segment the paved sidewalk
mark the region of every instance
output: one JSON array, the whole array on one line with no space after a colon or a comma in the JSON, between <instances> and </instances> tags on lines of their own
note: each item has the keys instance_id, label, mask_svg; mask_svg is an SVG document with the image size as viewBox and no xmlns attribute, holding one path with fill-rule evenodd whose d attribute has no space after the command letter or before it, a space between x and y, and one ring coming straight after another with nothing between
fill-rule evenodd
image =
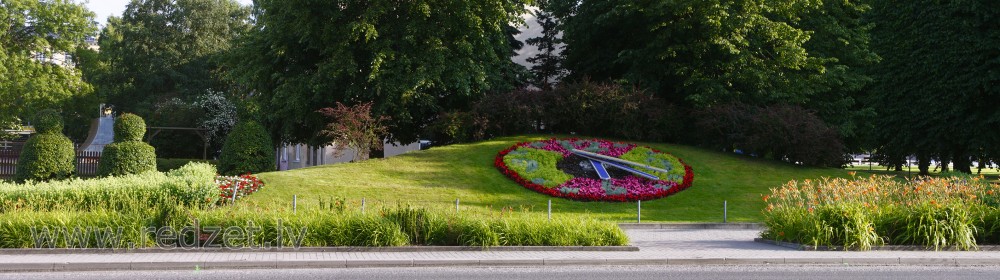
<instances>
[{"instance_id":1,"label":"paved sidewalk","mask_svg":"<svg viewBox=\"0 0 1000 280\"><path fill-rule=\"evenodd\" d=\"M393 266L538 266L563 265L693 265L746 264L799 264L874 265L916 264L937 265L1000 265L1000 252L914 251L875 251L859 252L831 251L800 251L778 246L752 242L759 234L759 230L679 229L628 229L633 245L640 247L639 251L446 251L420 252L213 252L183 251L164 253L51 254L0 254L0 271L69 271L102 270L218 269L227 268L324 268Z\"/></svg>"}]
</instances>

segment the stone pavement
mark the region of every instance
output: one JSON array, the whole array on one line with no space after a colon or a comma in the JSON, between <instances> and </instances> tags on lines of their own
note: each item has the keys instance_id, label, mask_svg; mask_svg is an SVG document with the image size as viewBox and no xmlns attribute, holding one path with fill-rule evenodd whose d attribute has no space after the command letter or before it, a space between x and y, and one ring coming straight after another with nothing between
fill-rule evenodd
<instances>
[{"instance_id":1,"label":"stone pavement","mask_svg":"<svg viewBox=\"0 0 1000 280\"><path fill-rule=\"evenodd\" d=\"M639 247L639 251L466 251L368 252L317 252L195 251L119 253L23 254L8 252L0 254L0 271L55 271L122 270L201 269L264 268L310 268L444 266L538 266L561 265L707 265L744 264L794 264L871 265L923 264L930 265L1000 265L1000 251L961 252L957 251L869 251L865 252L843 251L800 251L778 246L753 242L761 230L755 229L626 229L633 244Z\"/></svg>"}]
</instances>

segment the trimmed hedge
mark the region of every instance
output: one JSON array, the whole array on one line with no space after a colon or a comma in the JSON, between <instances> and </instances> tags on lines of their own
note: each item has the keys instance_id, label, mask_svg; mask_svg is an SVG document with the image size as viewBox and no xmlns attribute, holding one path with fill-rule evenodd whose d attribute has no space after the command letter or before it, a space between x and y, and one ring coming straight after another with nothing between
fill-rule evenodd
<instances>
[{"instance_id":1,"label":"trimmed hedge","mask_svg":"<svg viewBox=\"0 0 1000 280\"><path fill-rule=\"evenodd\" d=\"M115 120L114 127L114 142L137 141L141 141L146 131L146 125L143 119L136 115L129 113L123 113Z\"/></svg>"},{"instance_id":2,"label":"trimmed hedge","mask_svg":"<svg viewBox=\"0 0 1000 280\"><path fill-rule=\"evenodd\" d=\"M119 116L115 121L114 127L115 133L115 142L105 146L101 156L98 168L98 174L102 176L111 176L133 174L156 170L156 158L155 149L147 143L141 142L141 138L145 134L146 126L142 118L132 114L126 113Z\"/></svg>"},{"instance_id":3,"label":"trimmed hedge","mask_svg":"<svg viewBox=\"0 0 1000 280\"><path fill-rule=\"evenodd\" d=\"M219 168L220 173L228 175L236 175L248 173L257 173L275 170L276 161L274 147L270 138L263 126L253 121L244 121L235 126L227 137L220 155Z\"/></svg>"},{"instance_id":4,"label":"trimmed hedge","mask_svg":"<svg viewBox=\"0 0 1000 280\"><path fill-rule=\"evenodd\" d=\"M42 110L35 116L35 127L39 134L34 136L26 142L17 162L14 179L20 182L28 180L46 180L70 178L75 172L75 153L72 141L62 134L63 121L59 113L54 110Z\"/></svg>"},{"instance_id":5,"label":"trimmed hedge","mask_svg":"<svg viewBox=\"0 0 1000 280\"><path fill-rule=\"evenodd\" d=\"M126 142L117 142L105 146L103 150L98 168L98 174L102 176L113 176L133 174L137 174L150 171L156 171L156 166L155 149L151 146L143 142L135 141L128 141Z\"/></svg>"},{"instance_id":6,"label":"trimmed hedge","mask_svg":"<svg viewBox=\"0 0 1000 280\"><path fill-rule=\"evenodd\" d=\"M18 160L15 173L14 180L20 182L31 180L39 181L70 178L75 172L75 154L72 141L62 134L56 133L47 133L34 136L26 142Z\"/></svg>"}]
</instances>

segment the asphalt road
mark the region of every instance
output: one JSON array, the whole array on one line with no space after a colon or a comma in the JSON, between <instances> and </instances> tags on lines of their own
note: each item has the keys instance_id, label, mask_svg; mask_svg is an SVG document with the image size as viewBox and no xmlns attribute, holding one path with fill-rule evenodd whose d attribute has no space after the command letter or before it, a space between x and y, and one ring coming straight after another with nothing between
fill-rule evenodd
<instances>
[{"instance_id":1,"label":"asphalt road","mask_svg":"<svg viewBox=\"0 0 1000 280\"><path fill-rule=\"evenodd\" d=\"M474 268L460 267L428 268L373 268L274 270L229 270L151 271L81 272L59 272L0 274L0 279L219 279L473 279L479 280L534 279L545 280L624 279L632 280L659 279L902 279L910 280L929 279L994 279L1000 272L1000 267L909 266L803 266L759 265L755 266L644 266L560 267L528 267Z\"/></svg>"}]
</instances>

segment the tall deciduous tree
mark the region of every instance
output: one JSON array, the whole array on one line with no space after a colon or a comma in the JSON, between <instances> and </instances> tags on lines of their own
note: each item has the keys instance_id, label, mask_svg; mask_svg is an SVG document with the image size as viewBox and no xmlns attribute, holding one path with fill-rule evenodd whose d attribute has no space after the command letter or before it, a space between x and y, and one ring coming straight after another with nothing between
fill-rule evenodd
<instances>
[{"instance_id":1,"label":"tall deciduous tree","mask_svg":"<svg viewBox=\"0 0 1000 280\"><path fill-rule=\"evenodd\" d=\"M887 163L897 164L908 155L916 155L922 173L927 173L932 158L938 158L945 168L952 161L956 171L972 172L971 160L977 160L981 163L1000 158L996 144L1000 142L1000 133L996 129L1000 123L1000 86L1000 20L1000 5L988 0L942 1L925 0L910 1L874 0L871 18L875 25L873 44L884 60L872 70L877 80L872 88L874 104L878 110L876 141Z\"/></svg>"},{"instance_id":2,"label":"tall deciduous tree","mask_svg":"<svg viewBox=\"0 0 1000 280\"><path fill-rule=\"evenodd\" d=\"M564 66L570 71L571 80L586 77L599 80L622 80L641 87L648 88L670 101L695 107L709 107L733 102L761 106L773 104L787 104L798 105L814 111L826 122L838 127L841 135L852 136L866 116L863 105L856 101L861 89L871 80L863 70L865 66L877 61L877 57L868 47L869 26L860 21L869 7L854 0L738 0L670 1L550 0L553 12L559 21L566 45Z\"/></svg>"},{"instance_id":3,"label":"tall deciduous tree","mask_svg":"<svg viewBox=\"0 0 1000 280\"><path fill-rule=\"evenodd\" d=\"M0 128L6 128L18 124L21 117L45 108L57 108L66 100L92 92L92 87L82 80L80 71L71 61L78 47L84 44L85 37L96 32L96 25L93 20L94 14L80 4L65 0L40 1L32 0L5 0L0 3Z\"/></svg>"},{"instance_id":4,"label":"tall deciduous tree","mask_svg":"<svg viewBox=\"0 0 1000 280\"><path fill-rule=\"evenodd\" d=\"M219 55L229 49L234 38L250 29L250 9L232 0L133 0L128 5L122 16L110 18L107 26L102 32L100 40L100 56L108 71L97 78L100 89L110 102L121 110L149 114L158 102L175 98L181 98L189 101L209 90L225 90L224 86L216 74L220 71Z\"/></svg>"},{"instance_id":5,"label":"tall deciduous tree","mask_svg":"<svg viewBox=\"0 0 1000 280\"><path fill-rule=\"evenodd\" d=\"M466 106L471 101L489 92L511 90L517 79L508 28L512 22L518 22L525 6L517 0L314 1L297 0L289 1L261 0L255 2L256 29L239 51L234 53L232 77L236 82L247 86L260 105L263 117L276 136L284 141L319 143L323 141L315 135L326 123L317 110L341 102L350 105L373 101L372 114L390 116L390 137L403 141L413 141L426 122L447 108Z\"/></svg>"}]
</instances>

